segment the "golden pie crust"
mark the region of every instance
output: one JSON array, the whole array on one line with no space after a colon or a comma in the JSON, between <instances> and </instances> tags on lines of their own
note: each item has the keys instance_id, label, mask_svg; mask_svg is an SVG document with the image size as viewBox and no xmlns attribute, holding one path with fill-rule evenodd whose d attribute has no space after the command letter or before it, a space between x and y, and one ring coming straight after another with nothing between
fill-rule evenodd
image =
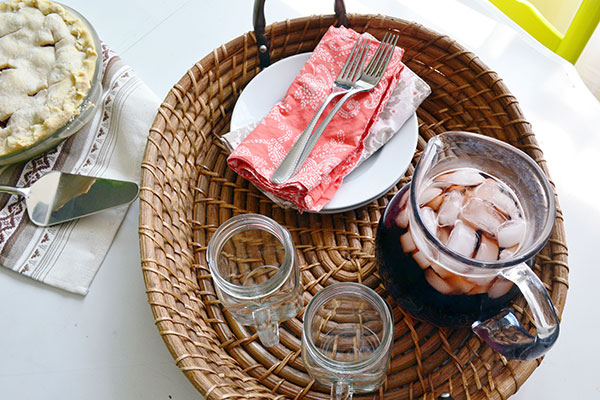
<instances>
[{"instance_id":1,"label":"golden pie crust","mask_svg":"<svg viewBox=\"0 0 600 400\"><path fill-rule=\"evenodd\" d=\"M0 156L12 153L18 150L29 147L56 131L79 113L79 107L91 88L96 62L98 56L92 35L81 20L71 15L61 6L53 2L42 0L13 0L0 4Z\"/></svg>"}]
</instances>

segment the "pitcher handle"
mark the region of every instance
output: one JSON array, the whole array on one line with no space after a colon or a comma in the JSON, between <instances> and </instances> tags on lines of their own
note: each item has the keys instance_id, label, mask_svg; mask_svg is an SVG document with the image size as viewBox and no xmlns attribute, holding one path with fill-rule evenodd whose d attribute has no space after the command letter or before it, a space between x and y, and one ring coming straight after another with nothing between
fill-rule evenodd
<instances>
[{"instance_id":1,"label":"pitcher handle","mask_svg":"<svg viewBox=\"0 0 600 400\"><path fill-rule=\"evenodd\" d=\"M497 315L483 321L476 321L472 326L472 330L495 350L510 359L523 360L530 360L535 359L543 355L553 346L559 335L559 322L555 309L545 288L540 280L527 264L523 263L514 267L508 268L500 273L500 276L509 280L516 284L522 293L531 309L537 332L537 336L532 336L523 328L518 319L511 310L506 309Z\"/></svg>"}]
</instances>

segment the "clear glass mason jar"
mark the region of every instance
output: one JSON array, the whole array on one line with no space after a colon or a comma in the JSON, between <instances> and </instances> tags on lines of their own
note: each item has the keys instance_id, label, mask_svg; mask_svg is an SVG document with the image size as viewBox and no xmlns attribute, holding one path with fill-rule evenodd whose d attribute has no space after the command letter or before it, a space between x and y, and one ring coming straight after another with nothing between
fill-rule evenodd
<instances>
[{"instance_id":1,"label":"clear glass mason jar","mask_svg":"<svg viewBox=\"0 0 600 400\"><path fill-rule=\"evenodd\" d=\"M255 327L262 344L268 347L279 344L279 323L297 315L303 307L301 278L291 235L287 229L268 217L256 214L243 214L230 218L215 231L208 244L206 256L218 298L227 310L240 324Z\"/></svg>"},{"instance_id":2,"label":"clear glass mason jar","mask_svg":"<svg viewBox=\"0 0 600 400\"><path fill-rule=\"evenodd\" d=\"M302 357L308 372L319 384L329 387L332 400L350 400L353 394L374 391L384 382L390 362L393 339L394 324L392 314L385 300L370 288L359 283L345 282L331 285L318 292L308 304L304 316L302 342Z\"/></svg>"}]
</instances>

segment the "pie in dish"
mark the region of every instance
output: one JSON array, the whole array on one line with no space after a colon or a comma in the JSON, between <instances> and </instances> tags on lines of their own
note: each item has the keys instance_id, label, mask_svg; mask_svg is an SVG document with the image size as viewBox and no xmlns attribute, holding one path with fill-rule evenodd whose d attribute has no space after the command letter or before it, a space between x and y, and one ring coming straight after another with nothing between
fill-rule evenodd
<instances>
[{"instance_id":1,"label":"pie in dish","mask_svg":"<svg viewBox=\"0 0 600 400\"><path fill-rule=\"evenodd\" d=\"M79 113L83 101L91 88L98 56L93 36L82 21L72 15L60 5L46 0L12 0L0 4L0 157L31 146L58 130Z\"/></svg>"}]
</instances>

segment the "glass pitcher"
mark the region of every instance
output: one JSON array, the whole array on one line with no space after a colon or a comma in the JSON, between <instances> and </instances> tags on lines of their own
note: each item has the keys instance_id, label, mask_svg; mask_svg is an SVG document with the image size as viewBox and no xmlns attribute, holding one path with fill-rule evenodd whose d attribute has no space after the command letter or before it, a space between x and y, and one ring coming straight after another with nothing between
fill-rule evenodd
<instances>
[{"instance_id":1,"label":"glass pitcher","mask_svg":"<svg viewBox=\"0 0 600 400\"><path fill-rule=\"evenodd\" d=\"M542 169L525 153L506 143L480 135L463 132L447 132L430 139L415 169L411 183L402 188L389 203L379 223L376 241L376 253L379 271L388 291L405 310L416 318L443 327L468 326L494 349L511 359L525 360L537 358L549 350L558 337L560 324L546 289L530 267L552 232L555 218L555 201L552 189ZM507 307L520 290L531 309L537 332L536 336L530 335Z\"/></svg>"}]
</instances>

